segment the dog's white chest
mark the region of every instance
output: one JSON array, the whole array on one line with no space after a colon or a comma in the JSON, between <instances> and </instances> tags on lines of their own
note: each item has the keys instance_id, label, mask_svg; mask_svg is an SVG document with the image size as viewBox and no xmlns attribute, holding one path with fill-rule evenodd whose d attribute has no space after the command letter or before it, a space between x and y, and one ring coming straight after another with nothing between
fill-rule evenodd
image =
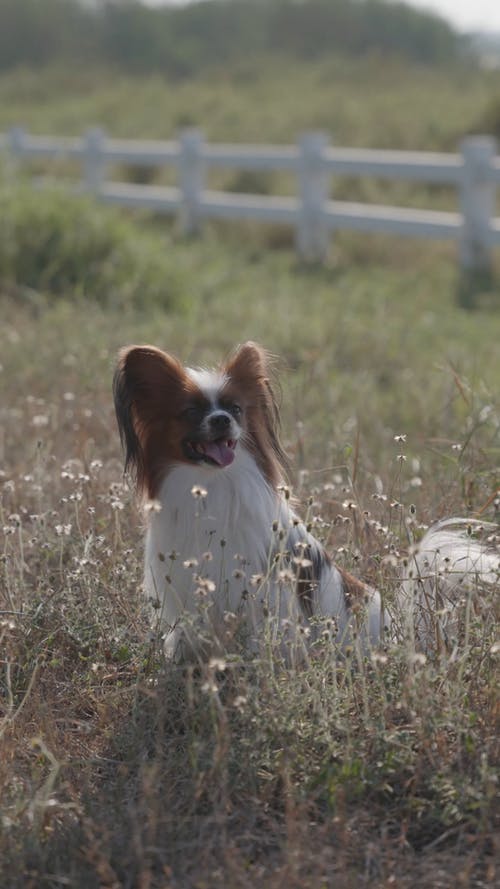
<instances>
[{"instance_id":1,"label":"dog's white chest","mask_svg":"<svg viewBox=\"0 0 500 889\"><path fill-rule=\"evenodd\" d=\"M148 596L160 604L162 624L173 628L183 613L195 613L203 604L204 597L208 598L215 617L221 619L225 612L238 613L248 598L254 576L269 573L273 524L284 521L282 500L265 484L253 457L241 448L233 464L223 471L202 467L177 466L169 473L162 486L159 499L161 511L152 513L146 541L145 585Z\"/></svg>"}]
</instances>

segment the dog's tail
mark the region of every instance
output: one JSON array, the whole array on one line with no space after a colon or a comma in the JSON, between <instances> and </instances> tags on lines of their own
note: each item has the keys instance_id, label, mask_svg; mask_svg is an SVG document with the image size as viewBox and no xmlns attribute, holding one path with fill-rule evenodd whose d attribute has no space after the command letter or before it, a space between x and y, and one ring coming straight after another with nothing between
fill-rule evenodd
<instances>
[{"instance_id":1,"label":"dog's tail","mask_svg":"<svg viewBox=\"0 0 500 889\"><path fill-rule=\"evenodd\" d=\"M440 521L431 527L410 554L403 575L400 592L401 606L400 612L404 615L405 632L413 637L416 646L425 650L435 646L449 648L460 635L465 613L478 608L481 600L500 587L500 526L490 523L484 523L475 519L451 518Z\"/></svg>"}]
</instances>

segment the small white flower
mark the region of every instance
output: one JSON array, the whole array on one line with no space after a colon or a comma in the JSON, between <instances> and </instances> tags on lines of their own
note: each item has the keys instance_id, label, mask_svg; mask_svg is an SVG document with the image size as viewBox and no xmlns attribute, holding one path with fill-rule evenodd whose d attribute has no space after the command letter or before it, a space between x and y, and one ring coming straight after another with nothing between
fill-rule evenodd
<instances>
[{"instance_id":1,"label":"small white flower","mask_svg":"<svg viewBox=\"0 0 500 889\"><path fill-rule=\"evenodd\" d=\"M210 579L195 575L194 579L198 585L198 592L203 595L215 592L216 586L214 582Z\"/></svg>"},{"instance_id":2,"label":"small white flower","mask_svg":"<svg viewBox=\"0 0 500 889\"><path fill-rule=\"evenodd\" d=\"M32 419L32 425L36 428L43 428L49 426L49 417L43 413L39 415L35 415Z\"/></svg>"},{"instance_id":3,"label":"small white flower","mask_svg":"<svg viewBox=\"0 0 500 889\"><path fill-rule=\"evenodd\" d=\"M235 698L234 703L234 707L237 709L242 710L246 704L247 703L247 699L244 695L239 695Z\"/></svg>"},{"instance_id":4,"label":"small white flower","mask_svg":"<svg viewBox=\"0 0 500 889\"><path fill-rule=\"evenodd\" d=\"M235 569L232 574L232 577L237 580L240 579L244 579L246 576L244 572L240 569Z\"/></svg>"},{"instance_id":5,"label":"small white flower","mask_svg":"<svg viewBox=\"0 0 500 889\"><path fill-rule=\"evenodd\" d=\"M388 659L387 655L381 652L374 651L371 655L371 660L372 664L376 665L381 664L379 665L384 665L388 663Z\"/></svg>"},{"instance_id":6,"label":"small white flower","mask_svg":"<svg viewBox=\"0 0 500 889\"><path fill-rule=\"evenodd\" d=\"M194 485L191 489L192 496L196 499L202 499L206 498L208 493L206 489L199 485Z\"/></svg>"},{"instance_id":7,"label":"small white flower","mask_svg":"<svg viewBox=\"0 0 500 889\"><path fill-rule=\"evenodd\" d=\"M209 669L219 672L223 672L227 669L227 665L225 661L221 658L211 658L209 662Z\"/></svg>"},{"instance_id":8,"label":"small white flower","mask_svg":"<svg viewBox=\"0 0 500 889\"><path fill-rule=\"evenodd\" d=\"M420 652L415 652L411 658L411 662L417 667L424 666L427 661L426 655Z\"/></svg>"},{"instance_id":9,"label":"small white flower","mask_svg":"<svg viewBox=\"0 0 500 889\"><path fill-rule=\"evenodd\" d=\"M250 581L250 585L254 587L258 586L262 583L264 579L264 575L260 574L255 574L251 576Z\"/></svg>"},{"instance_id":10,"label":"small white flower","mask_svg":"<svg viewBox=\"0 0 500 889\"><path fill-rule=\"evenodd\" d=\"M279 581L293 583L296 579L295 575L292 570L288 569L283 570L279 571L278 576Z\"/></svg>"}]
</instances>

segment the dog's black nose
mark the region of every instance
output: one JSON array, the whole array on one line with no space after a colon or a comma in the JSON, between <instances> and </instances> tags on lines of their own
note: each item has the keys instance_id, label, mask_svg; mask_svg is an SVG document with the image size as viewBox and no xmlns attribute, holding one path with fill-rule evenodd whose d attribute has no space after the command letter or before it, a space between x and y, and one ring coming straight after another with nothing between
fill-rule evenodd
<instances>
[{"instance_id":1,"label":"dog's black nose","mask_svg":"<svg viewBox=\"0 0 500 889\"><path fill-rule=\"evenodd\" d=\"M225 412L221 412L213 413L209 419L210 425L215 432L222 433L229 429L231 422L231 417Z\"/></svg>"}]
</instances>

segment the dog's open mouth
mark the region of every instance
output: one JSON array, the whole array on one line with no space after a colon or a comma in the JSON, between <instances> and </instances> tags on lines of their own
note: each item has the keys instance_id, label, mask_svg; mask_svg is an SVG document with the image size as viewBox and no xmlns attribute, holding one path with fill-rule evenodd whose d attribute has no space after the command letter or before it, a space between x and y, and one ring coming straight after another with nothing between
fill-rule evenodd
<instances>
[{"instance_id":1,"label":"dog's open mouth","mask_svg":"<svg viewBox=\"0 0 500 889\"><path fill-rule=\"evenodd\" d=\"M187 443L187 447L188 455L192 460L205 462L212 466L225 467L229 466L234 460L237 441L233 439L220 438L212 441L192 441Z\"/></svg>"}]
</instances>

